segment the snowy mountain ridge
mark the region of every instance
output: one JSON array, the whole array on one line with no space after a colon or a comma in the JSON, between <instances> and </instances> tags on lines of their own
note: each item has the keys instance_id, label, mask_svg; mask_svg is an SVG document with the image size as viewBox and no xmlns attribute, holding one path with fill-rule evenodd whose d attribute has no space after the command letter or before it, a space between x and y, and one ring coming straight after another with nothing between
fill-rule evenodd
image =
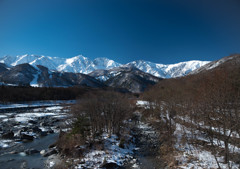
<instances>
[{"instance_id":1,"label":"snowy mountain ridge","mask_svg":"<svg viewBox=\"0 0 240 169\"><path fill-rule=\"evenodd\" d=\"M233 68L235 66L239 66L240 62L240 55L239 54L235 54L225 57L222 58L218 60L210 62L210 63L204 65L198 69L195 70L188 74L196 74L204 72L211 70L212 70L221 66L228 64L230 64L226 66L229 67Z\"/></svg>"},{"instance_id":2,"label":"snowy mountain ridge","mask_svg":"<svg viewBox=\"0 0 240 169\"><path fill-rule=\"evenodd\" d=\"M0 59L0 63L4 63L8 66L14 66L25 63L28 63L33 66L41 65L47 67L49 70L53 70L63 72L67 72L80 73L87 74L100 69L107 70L118 67L135 67L145 72L153 75L157 77L166 78L171 78L184 76L206 64L210 62L206 61L197 61L197 60L165 65L141 60L135 61L125 64L121 64L107 58L98 58L91 60L88 58L81 55L76 56L71 58L65 58L53 57L40 55L29 55L28 54L24 55L11 56L7 55Z\"/></svg>"},{"instance_id":3,"label":"snowy mountain ridge","mask_svg":"<svg viewBox=\"0 0 240 169\"><path fill-rule=\"evenodd\" d=\"M195 60L177 63L175 64L167 64L167 65L149 62L147 61L140 60L138 61L134 61L127 64L127 65L135 67L145 72L153 75L157 77L166 78L171 78L184 76L197 69L210 62L206 61L203 61Z\"/></svg>"}]
</instances>

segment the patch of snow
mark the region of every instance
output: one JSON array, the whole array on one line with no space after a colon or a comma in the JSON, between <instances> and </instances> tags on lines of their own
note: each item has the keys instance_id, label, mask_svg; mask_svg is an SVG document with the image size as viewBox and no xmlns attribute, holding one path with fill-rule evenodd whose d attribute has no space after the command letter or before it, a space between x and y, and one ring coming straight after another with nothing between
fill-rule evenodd
<instances>
[{"instance_id":1,"label":"patch of snow","mask_svg":"<svg viewBox=\"0 0 240 169\"><path fill-rule=\"evenodd\" d=\"M186 143L184 144L181 143L181 139L184 134L188 135L185 137L191 137L191 130L186 127L178 123L176 125L176 129L174 133L177 139L177 142L175 146L180 152L178 156L176 156L176 158L182 165L178 166L183 169L196 168L204 169L207 168L207 169L214 168L218 168L214 155L209 151L204 150L199 147L200 146L196 147L194 145ZM197 133L199 134L196 134L198 140L209 141L205 137L198 133L199 131L197 130L193 132ZM223 157L218 157L218 159L221 163L221 167L226 169L229 167L225 164L223 164ZM230 152L235 148L235 152L238 151L239 153L239 149L231 145L229 146ZM240 167L239 165L232 162L231 162L233 166L234 169L238 169ZM218 144L222 142L217 142L217 140L214 140L215 143L216 141L216 145L220 145ZM193 160L188 160L191 159Z\"/></svg>"},{"instance_id":2,"label":"patch of snow","mask_svg":"<svg viewBox=\"0 0 240 169\"><path fill-rule=\"evenodd\" d=\"M5 148L9 147L9 144L7 144L13 141L11 140L0 140L0 146L1 148Z\"/></svg>"},{"instance_id":3,"label":"patch of snow","mask_svg":"<svg viewBox=\"0 0 240 169\"><path fill-rule=\"evenodd\" d=\"M7 116L5 115L0 115L0 118L7 118Z\"/></svg>"},{"instance_id":4,"label":"patch of snow","mask_svg":"<svg viewBox=\"0 0 240 169\"><path fill-rule=\"evenodd\" d=\"M128 159L132 158L133 154L133 149L135 148L133 144L129 144L128 147L122 148L119 147L120 141L119 141L117 136L115 135L110 136L112 137L107 136L109 135L103 134L103 138L105 139L104 144L105 149L104 151L100 150L93 150L86 154L83 159L80 160L86 163L80 164L79 164L77 168L83 168L87 166L87 167L94 168L99 168L102 163L103 165L103 162L108 162L108 163L112 162L117 164L120 166L124 165L124 162Z\"/></svg>"},{"instance_id":5,"label":"patch of snow","mask_svg":"<svg viewBox=\"0 0 240 169\"><path fill-rule=\"evenodd\" d=\"M54 161L50 161L49 163L49 167L52 168L55 164L55 162Z\"/></svg>"},{"instance_id":6,"label":"patch of snow","mask_svg":"<svg viewBox=\"0 0 240 169\"><path fill-rule=\"evenodd\" d=\"M77 101L73 100L69 100L63 101L65 100L58 100L54 101L48 100L50 101L39 101L27 102L15 104L7 103L9 104L0 104L0 109L4 109L21 108L25 108L32 107L30 108L45 106L56 106L62 104L73 104Z\"/></svg>"},{"instance_id":7,"label":"patch of snow","mask_svg":"<svg viewBox=\"0 0 240 169\"><path fill-rule=\"evenodd\" d=\"M60 110L64 108L61 106L54 106L52 107L47 107L46 110L51 111L56 110Z\"/></svg>"},{"instance_id":8,"label":"patch of snow","mask_svg":"<svg viewBox=\"0 0 240 169\"><path fill-rule=\"evenodd\" d=\"M39 87L38 82L37 83L39 73L38 73L36 74L35 74L33 79L30 84L32 87Z\"/></svg>"},{"instance_id":9,"label":"patch of snow","mask_svg":"<svg viewBox=\"0 0 240 169\"><path fill-rule=\"evenodd\" d=\"M39 117L48 116L52 116L56 114L54 113L23 113L21 114L17 114L15 117L15 121L20 122L25 122L34 118Z\"/></svg>"}]
</instances>

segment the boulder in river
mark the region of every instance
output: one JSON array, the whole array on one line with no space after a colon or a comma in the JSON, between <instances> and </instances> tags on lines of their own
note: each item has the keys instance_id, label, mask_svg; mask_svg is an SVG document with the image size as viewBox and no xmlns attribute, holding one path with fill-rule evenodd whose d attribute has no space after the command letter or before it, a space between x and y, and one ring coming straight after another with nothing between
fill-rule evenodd
<instances>
[{"instance_id":1,"label":"boulder in river","mask_svg":"<svg viewBox=\"0 0 240 169\"><path fill-rule=\"evenodd\" d=\"M4 139L13 139L14 137L14 132L13 131L10 131L5 133L2 135L3 140Z\"/></svg>"},{"instance_id":2,"label":"boulder in river","mask_svg":"<svg viewBox=\"0 0 240 169\"><path fill-rule=\"evenodd\" d=\"M40 125L41 127L48 126L50 125L46 122L41 122Z\"/></svg>"},{"instance_id":3,"label":"boulder in river","mask_svg":"<svg viewBox=\"0 0 240 169\"><path fill-rule=\"evenodd\" d=\"M15 132L14 136L18 138L20 137L23 131L21 128L20 130L19 130L16 132Z\"/></svg>"},{"instance_id":4,"label":"boulder in river","mask_svg":"<svg viewBox=\"0 0 240 169\"><path fill-rule=\"evenodd\" d=\"M34 137L30 135L24 134L22 134L20 138L21 138L21 140L29 141L33 141Z\"/></svg>"},{"instance_id":5,"label":"boulder in river","mask_svg":"<svg viewBox=\"0 0 240 169\"><path fill-rule=\"evenodd\" d=\"M115 163L111 162L112 163L107 163L103 164L100 168L105 169L126 169L124 167L120 166Z\"/></svg>"},{"instance_id":6,"label":"boulder in river","mask_svg":"<svg viewBox=\"0 0 240 169\"><path fill-rule=\"evenodd\" d=\"M42 155L44 155L46 152L46 150L41 150L40 153Z\"/></svg>"},{"instance_id":7,"label":"boulder in river","mask_svg":"<svg viewBox=\"0 0 240 169\"><path fill-rule=\"evenodd\" d=\"M43 131L37 126L34 126L31 130L35 133L39 133Z\"/></svg>"},{"instance_id":8,"label":"boulder in river","mask_svg":"<svg viewBox=\"0 0 240 169\"><path fill-rule=\"evenodd\" d=\"M24 151L27 155L31 155L37 153L39 153L39 151L35 149L29 149Z\"/></svg>"},{"instance_id":9,"label":"boulder in river","mask_svg":"<svg viewBox=\"0 0 240 169\"><path fill-rule=\"evenodd\" d=\"M50 134L54 133L54 130L52 130L51 127L48 131L49 135Z\"/></svg>"},{"instance_id":10,"label":"boulder in river","mask_svg":"<svg viewBox=\"0 0 240 169\"><path fill-rule=\"evenodd\" d=\"M45 131L43 131L38 134L42 137L47 136L48 133Z\"/></svg>"},{"instance_id":11,"label":"boulder in river","mask_svg":"<svg viewBox=\"0 0 240 169\"><path fill-rule=\"evenodd\" d=\"M42 155L43 157L47 157L54 154L57 154L57 150L55 149L51 149L47 151L43 154Z\"/></svg>"},{"instance_id":12,"label":"boulder in river","mask_svg":"<svg viewBox=\"0 0 240 169\"><path fill-rule=\"evenodd\" d=\"M37 121L33 120L29 120L28 123L35 124L37 124Z\"/></svg>"}]
</instances>

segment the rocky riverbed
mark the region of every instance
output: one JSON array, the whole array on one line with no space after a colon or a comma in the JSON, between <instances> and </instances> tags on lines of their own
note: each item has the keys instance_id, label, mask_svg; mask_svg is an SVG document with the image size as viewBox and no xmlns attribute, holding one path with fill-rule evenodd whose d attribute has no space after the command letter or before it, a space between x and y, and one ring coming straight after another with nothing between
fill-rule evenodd
<instances>
[{"instance_id":1,"label":"rocky riverbed","mask_svg":"<svg viewBox=\"0 0 240 169\"><path fill-rule=\"evenodd\" d=\"M134 158L136 159L136 166L131 168L146 169L155 169L162 168L164 167L160 167L159 161L161 160L157 159L159 148L159 134L153 127L146 123L140 121L132 130L132 134L135 139L136 150L134 154Z\"/></svg>"},{"instance_id":2,"label":"rocky riverbed","mask_svg":"<svg viewBox=\"0 0 240 169\"><path fill-rule=\"evenodd\" d=\"M35 104L35 106L15 106L8 105L4 107L0 105L0 168L50 168L53 164L51 160L46 163L47 158L52 155L58 153L53 144L57 140L60 129L62 127L67 116L68 108L68 103L58 103L54 102L57 104Z\"/></svg>"}]
</instances>

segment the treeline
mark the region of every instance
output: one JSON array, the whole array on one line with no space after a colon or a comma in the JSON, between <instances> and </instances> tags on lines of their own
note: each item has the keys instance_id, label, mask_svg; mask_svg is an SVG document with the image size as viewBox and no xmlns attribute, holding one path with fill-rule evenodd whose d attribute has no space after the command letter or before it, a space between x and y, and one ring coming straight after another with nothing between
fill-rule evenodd
<instances>
[{"instance_id":1,"label":"treeline","mask_svg":"<svg viewBox=\"0 0 240 169\"><path fill-rule=\"evenodd\" d=\"M47 100L68 100L75 99L90 91L96 91L101 90L99 89L86 87L73 87L65 88L58 87L56 88L44 87L40 88L32 87L4 86L0 86L0 102L9 102L28 101ZM102 90L109 90L107 89L101 89Z\"/></svg>"},{"instance_id":2,"label":"treeline","mask_svg":"<svg viewBox=\"0 0 240 169\"><path fill-rule=\"evenodd\" d=\"M182 78L170 79L161 81L158 85L143 94L143 98L151 102L151 106L146 115L154 117L160 121L158 128L161 134L159 139L162 144L160 148L160 153L162 157L166 157L167 164L173 163L175 164L173 156L176 149L177 138L175 133L177 125L182 129L182 142L196 146L202 146L213 154L217 163L219 168L221 168L223 163L227 165L230 169L232 166L232 162L238 163L239 155L236 151L240 141L240 77L240 73L239 69L234 69L227 67L229 68L222 68L207 72L189 76ZM205 141L198 139L204 136L205 137ZM223 162L220 157L224 157Z\"/></svg>"}]
</instances>

